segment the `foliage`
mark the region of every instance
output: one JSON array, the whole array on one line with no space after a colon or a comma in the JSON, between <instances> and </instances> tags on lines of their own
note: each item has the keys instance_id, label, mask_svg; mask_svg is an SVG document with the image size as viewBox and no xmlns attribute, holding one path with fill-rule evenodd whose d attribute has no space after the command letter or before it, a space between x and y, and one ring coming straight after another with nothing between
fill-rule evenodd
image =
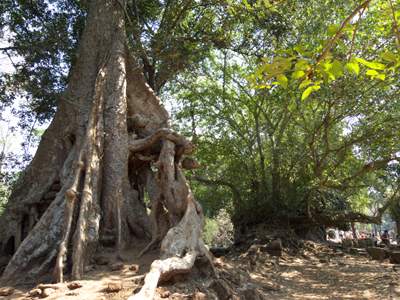
<instances>
[{"instance_id":1,"label":"foliage","mask_svg":"<svg viewBox=\"0 0 400 300\"><path fill-rule=\"evenodd\" d=\"M0 185L0 215L2 214L5 206L7 204L8 198L10 194L10 188L4 184L2 182Z\"/></svg>"},{"instance_id":2,"label":"foliage","mask_svg":"<svg viewBox=\"0 0 400 300\"><path fill-rule=\"evenodd\" d=\"M365 1L359 5L339 24L330 24L327 29L325 38L317 41L317 45L299 43L277 52L271 63L264 63L259 66L256 72L248 79L259 88L271 88L273 84L287 89L289 84L296 86L302 91L301 100L305 100L314 92L320 90L322 84L328 84L343 77L360 75L361 68L363 76L372 80L387 80L391 82L396 80L400 62L399 48L400 44L400 33L398 29L398 17L400 13L390 1ZM369 48L367 53L353 53L360 45L370 43L371 39L371 30L377 31L372 40L377 43L377 51L371 52ZM356 55L365 55L368 59L363 58ZM366 28L364 24L369 24ZM396 42L398 47L394 46Z\"/></svg>"},{"instance_id":3,"label":"foliage","mask_svg":"<svg viewBox=\"0 0 400 300\"><path fill-rule=\"evenodd\" d=\"M214 236L215 236L218 229L218 227L217 223L214 219L207 217L205 219L205 223L203 231L203 239L207 245L212 245Z\"/></svg>"},{"instance_id":4,"label":"foliage","mask_svg":"<svg viewBox=\"0 0 400 300\"><path fill-rule=\"evenodd\" d=\"M346 1L296 1L276 6L274 12L284 19L283 24L292 24L278 36L268 36L269 45L261 48L256 54L232 48L214 52L195 73L184 73L168 90L179 102L175 116L181 125L180 129L191 135L198 145L197 157L203 167L195 173L220 183L227 194L217 203L232 203L234 218L237 222L262 222L268 216L283 220L297 216L344 213L351 210L366 213L371 212L374 205L383 205L374 199L371 191L379 185L379 178L387 174L389 165L399 160L398 132L400 107L399 94L398 50L390 18L376 20L388 7L383 4L373 4L357 21L348 26L321 59L320 55L338 31L339 26L354 10L353 4ZM214 196L215 187L208 188L209 193L196 186L195 191L201 189L200 198L204 201ZM247 11L257 10L259 2L248 2L240 9ZM258 20L247 19L247 26L259 26ZM235 188L241 197L235 200Z\"/></svg>"},{"instance_id":5,"label":"foliage","mask_svg":"<svg viewBox=\"0 0 400 300\"><path fill-rule=\"evenodd\" d=\"M233 244L233 224L230 218L229 214L225 209L221 209L215 218L206 218L206 221L203 234L204 239L206 243L211 246L220 247L227 247Z\"/></svg>"}]
</instances>

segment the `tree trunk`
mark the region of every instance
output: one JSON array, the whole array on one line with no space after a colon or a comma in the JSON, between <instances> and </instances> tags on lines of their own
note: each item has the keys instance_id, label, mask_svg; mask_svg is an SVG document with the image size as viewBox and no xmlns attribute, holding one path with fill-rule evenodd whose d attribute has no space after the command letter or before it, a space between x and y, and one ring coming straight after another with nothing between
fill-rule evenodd
<instances>
[{"instance_id":1,"label":"tree trunk","mask_svg":"<svg viewBox=\"0 0 400 300\"><path fill-rule=\"evenodd\" d=\"M359 239L357 237L356 227L355 229L355 223L353 222L351 222L351 226L353 238L355 240Z\"/></svg>"},{"instance_id":2,"label":"tree trunk","mask_svg":"<svg viewBox=\"0 0 400 300\"><path fill-rule=\"evenodd\" d=\"M400 220L395 220L396 226L396 240L398 240L400 236Z\"/></svg>"},{"instance_id":3,"label":"tree trunk","mask_svg":"<svg viewBox=\"0 0 400 300\"><path fill-rule=\"evenodd\" d=\"M280 196L281 191L280 182L281 177L280 170L280 157L279 150L275 144L275 141L273 140L274 145L272 147L272 158L271 167L272 189L272 198L276 207L280 205L281 195Z\"/></svg>"},{"instance_id":4,"label":"tree trunk","mask_svg":"<svg viewBox=\"0 0 400 300\"><path fill-rule=\"evenodd\" d=\"M151 275L146 281L146 292L151 294L160 279L172 276L177 273L189 272L198 254L210 257L201 239L203 216L199 204L194 200L181 169L182 156L192 151L192 145L183 137L171 131L168 122L169 116L147 84L137 65L129 55L126 44L123 1L103 0L90 2L87 20L78 51L77 60L71 72L69 84L55 117L43 136L36 155L14 189L5 212L0 220L0 240L2 244L1 254L8 252L13 255L1 278L2 283L34 282L53 268L55 281L63 281L64 272L70 271L73 279L81 278L88 260L102 238L112 237L118 250L132 239L146 239L152 235L152 244L161 244L161 260L155 262L152 270L157 269L159 276ZM143 200L144 188L152 197L152 213L148 216ZM70 270L65 268L66 263L72 266ZM22 222L27 217L30 222Z\"/></svg>"}]
</instances>

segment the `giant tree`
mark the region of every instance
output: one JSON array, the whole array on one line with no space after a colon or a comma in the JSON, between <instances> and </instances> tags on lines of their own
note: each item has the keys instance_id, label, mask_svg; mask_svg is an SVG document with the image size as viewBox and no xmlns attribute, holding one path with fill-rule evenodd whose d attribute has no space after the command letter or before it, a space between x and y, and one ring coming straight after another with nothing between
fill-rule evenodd
<instances>
[{"instance_id":1,"label":"giant tree","mask_svg":"<svg viewBox=\"0 0 400 300\"><path fill-rule=\"evenodd\" d=\"M195 201L181 169L181 160L194 148L189 141L170 129L168 114L146 82L140 67L128 49L125 25L126 1L101 0L88 2L88 13L80 40L75 62L69 75L68 86L58 103L58 108L53 120L43 136L34 159L25 171L13 191L5 212L0 220L2 252L13 255L1 278L3 283L35 279L53 269L56 281L62 281L66 262L72 266L72 278L81 278L89 255L94 252L100 239L111 236L120 250L131 238L142 239L151 236L151 246L161 244L161 260L154 262L140 297L144 296L151 298L159 279L190 270L199 255L209 256L200 236L202 228L202 210L199 204ZM151 215L147 214L143 198L146 189L151 201Z\"/></svg>"}]
</instances>

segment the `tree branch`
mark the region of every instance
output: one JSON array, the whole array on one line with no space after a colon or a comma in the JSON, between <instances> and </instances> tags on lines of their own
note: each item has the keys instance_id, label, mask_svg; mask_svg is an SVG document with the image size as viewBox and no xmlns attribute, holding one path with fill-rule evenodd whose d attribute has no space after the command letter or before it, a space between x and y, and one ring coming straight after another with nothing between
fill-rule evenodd
<instances>
[{"instance_id":1,"label":"tree branch","mask_svg":"<svg viewBox=\"0 0 400 300\"><path fill-rule=\"evenodd\" d=\"M197 175L190 178L193 179L201 183L208 185L225 186L229 188L230 188L231 192L232 192L235 204L235 206L238 205L241 201L240 191L237 189L235 185L231 183L224 180L218 179L210 179L200 176Z\"/></svg>"},{"instance_id":2,"label":"tree branch","mask_svg":"<svg viewBox=\"0 0 400 300\"><path fill-rule=\"evenodd\" d=\"M134 138L136 137L130 137L129 144L129 150L132 152L137 152L145 150L151 147L162 139L166 139L171 141L178 145L183 146L185 150L184 153L187 154L191 152L194 148L190 141L184 137L178 134L167 128L161 128L151 135L145 138L139 139Z\"/></svg>"}]
</instances>

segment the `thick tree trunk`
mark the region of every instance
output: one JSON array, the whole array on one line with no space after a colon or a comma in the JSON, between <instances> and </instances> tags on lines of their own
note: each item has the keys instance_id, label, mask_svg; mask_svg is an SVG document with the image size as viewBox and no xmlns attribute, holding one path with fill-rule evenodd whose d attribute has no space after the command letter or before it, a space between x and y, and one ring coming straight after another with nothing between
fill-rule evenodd
<instances>
[{"instance_id":1,"label":"thick tree trunk","mask_svg":"<svg viewBox=\"0 0 400 300\"><path fill-rule=\"evenodd\" d=\"M1 277L2 283L36 281L53 268L55 281L62 281L67 265L71 265L72 278L79 279L83 275L85 264L103 237L113 239L118 250L131 239L152 237L152 245L161 245L161 260L154 263L153 269L158 275L151 274L145 285L146 294L152 293L159 280L183 272L188 272L199 254L210 258L201 238L203 215L199 204L194 200L181 169L182 156L192 151L192 145L184 138L168 129L169 116L145 81L138 67L128 53L126 46L123 1L102 0L90 2L86 25L78 51L77 61L71 72L69 85L55 117L42 139L35 157L13 192L5 213L0 221L1 253L14 254ZM152 213L148 216L143 200L146 187L152 201ZM152 172L152 166L157 168L157 172ZM23 222L27 215L30 222Z\"/></svg>"}]
</instances>

